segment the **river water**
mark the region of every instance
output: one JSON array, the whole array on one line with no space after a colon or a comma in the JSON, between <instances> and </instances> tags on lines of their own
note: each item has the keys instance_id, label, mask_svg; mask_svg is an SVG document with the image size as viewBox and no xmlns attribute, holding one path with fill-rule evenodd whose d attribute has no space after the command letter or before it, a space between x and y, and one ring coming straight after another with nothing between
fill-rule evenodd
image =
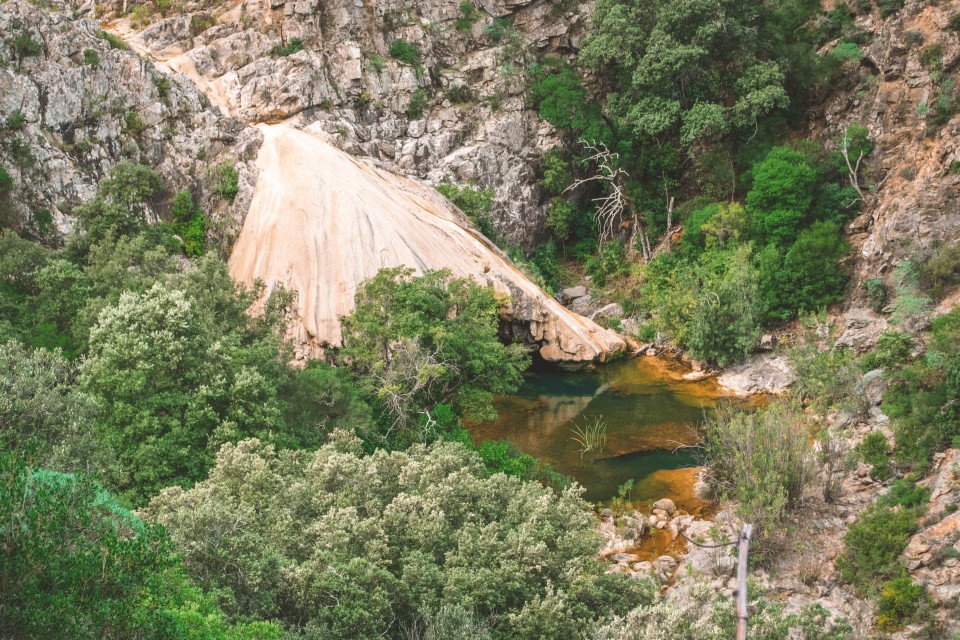
<instances>
[{"instance_id":1,"label":"river water","mask_svg":"<svg viewBox=\"0 0 960 640\"><path fill-rule=\"evenodd\" d=\"M634 502L670 497L691 511L699 511L704 505L692 496L692 487L700 457L697 449L682 446L696 443L695 428L702 423L719 398L719 390L714 380L686 381L675 365L665 359L644 356L602 365L591 371L568 372L548 368L532 371L517 394L496 398L498 420L468 425L475 441L508 440L519 450L550 464L556 471L574 478L586 488L585 498L596 503L615 497L619 486L631 478L635 483L631 497ZM572 427L602 419L607 427L607 447L595 458L581 455L578 444L573 440Z\"/></svg>"}]
</instances>

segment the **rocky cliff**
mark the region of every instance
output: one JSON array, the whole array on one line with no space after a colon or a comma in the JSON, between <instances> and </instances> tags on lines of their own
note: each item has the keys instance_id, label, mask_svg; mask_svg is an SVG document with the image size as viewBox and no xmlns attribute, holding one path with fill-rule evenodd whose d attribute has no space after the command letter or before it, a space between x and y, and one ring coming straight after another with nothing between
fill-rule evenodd
<instances>
[{"instance_id":1,"label":"rocky cliff","mask_svg":"<svg viewBox=\"0 0 960 640\"><path fill-rule=\"evenodd\" d=\"M271 29L283 34L285 9L263 5L256 14L263 22L252 23L247 5L238 5L214 18L203 12L163 20L139 33L129 21L108 25L104 32L94 20L77 20L63 8L40 10L25 2L11 1L0 8L9 32L42 44L30 56L19 55L15 42L9 44L7 59L16 62L0 76L5 113L23 113L27 122L8 137L3 163L18 167L14 200L27 208L19 216L28 221L41 207L53 211L63 231L69 227L71 206L92 196L98 179L123 157L155 166L172 185L188 187L211 215L227 252L238 235L230 266L237 279L286 285L298 294L299 321L293 329L301 357L317 356L323 347L340 345L339 317L351 311L356 287L384 267L408 265L420 270L448 268L455 276L473 276L510 295L511 302L503 311L506 328L549 361L562 363L599 361L625 347L619 336L568 310L527 279L494 245L477 233L467 218L432 189L385 170L402 168L402 152L395 162L359 161L334 146L361 153L345 136L343 123L330 134L331 118L320 113L350 83L341 74L354 67L341 60L328 75L328 55L346 51L333 38L330 53L301 51L287 56L270 55ZM455 134L442 131L444 122L466 127L467 116L450 106L447 119L403 121L404 130L414 139L427 134L424 149ZM385 61L377 76L394 96L425 81L420 69ZM229 203L216 195L217 168L228 163L238 174L239 195ZM490 144L484 153L511 166L502 176L499 164L488 169L506 181L531 164ZM305 18L322 10L314 5L294 13L290 24L312 25L320 31L301 31L303 40L316 40L330 24ZM371 133L381 127L400 126L396 117L365 114ZM249 124L283 119L284 125L254 127ZM400 148L409 146L398 130L391 130ZM208 40L195 41L200 19ZM532 118L520 108L507 118ZM383 143L365 149L383 155ZM524 198L517 195L512 205L523 208ZM354 29L330 30L344 37ZM531 185L531 180L517 180L513 185ZM442 161L428 164L439 172ZM262 150L263 131L270 135ZM310 122L310 133L298 130ZM165 208L159 201L154 216Z\"/></svg>"},{"instance_id":2,"label":"rocky cliff","mask_svg":"<svg viewBox=\"0 0 960 640\"><path fill-rule=\"evenodd\" d=\"M340 317L351 311L357 286L384 268L406 265L421 270L448 269L457 276L471 276L510 296L509 307L502 311L512 324L525 327L520 337L536 347L546 360L561 363L594 361L625 348L622 338L567 309L525 277L489 240L473 230L467 218L434 190L419 183L370 166L332 146L317 127L300 130L286 124L262 125L265 141L257 160L259 175L250 210L230 259L231 274L238 280L250 283L259 278L271 288L279 283L298 293L299 323L295 330L301 356L317 356L324 347L341 345Z\"/></svg>"},{"instance_id":3,"label":"rocky cliff","mask_svg":"<svg viewBox=\"0 0 960 640\"><path fill-rule=\"evenodd\" d=\"M847 228L856 251L855 284L850 296L853 306L867 306L867 292L860 286L866 280L881 278L893 289L893 269L899 262L925 254L938 245L960 243L960 117L954 115L958 98L956 78L960 56L960 33L948 26L949 19L958 9L956 2L932 3L919 0L908 0L903 9L883 19L877 11L857 15L852 31L825 45L824 53L830 52L837 43L849 39L867 41L861 47L862 58L846 65L846 70L823 104L808 114L808 129L816 137L834 144L848 125L866 126L877 147L867 160L867 178L864 182L865 205L860 216Z\"/></svg>"}]
</instances>

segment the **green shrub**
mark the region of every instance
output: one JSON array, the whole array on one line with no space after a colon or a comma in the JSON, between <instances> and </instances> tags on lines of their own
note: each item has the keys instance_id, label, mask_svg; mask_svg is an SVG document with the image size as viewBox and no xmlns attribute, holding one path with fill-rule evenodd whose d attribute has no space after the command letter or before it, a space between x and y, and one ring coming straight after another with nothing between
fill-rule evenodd
<instances>
[{"instance_id":1,"label":"green shrub","mask_svg":"<svg viewBox=\"0 0 960 640\"><path fill-rule=\"evenodd\" d=\"M444 94L446 99L450 101L453 104L467 104L471 103L476 99L468 84L458 84L453 86Z\"/></svg>"},{"instance_id":2,"label":"green shrub","mask_svg":"<svg viewBox=\"0 0 960 640\"><path fill-rule=\"evenodd\" d=\"M97 34L99 38L107 42L111 49L122 50L128 50L129 46L121 39L114 35L101 29Z\"/></svg>"},{"instance_id":3,"label":"green shrub","mask_svg":"<svg viewBox=\"0 0 960 640\"><path fill-rule=\"evenodd\" d=\"M96 50L91 48L86 48L83 52L84 63L88 65L93 67L97 67L100 62L100 58L99 54Z\"/></svg>"},{"instance_id":4,"label":"green shrub","mask_svg":"<svg viewBox=\"0 0 960 640\"><path fill-rule=\"evenodd\" d=\"M887 439L881 430L874 430L864 438L858 447L858 449L864 461L872 466L871 476L878 480L884 480L890 477L892 473L888 451Z\"/></svg>"},{"instance_id":5,"label":"green shrub","mask_svg":"<svg viewBox=\"0 0 960 640\"><path fill-rule=\"evenodd\" d=\"M917 485L915 480L911 478L903 478L898 480L892 485L887 493L879 497L877 501L877 505L889 507L901 506L907 508L920 507L925 506L929 499L930 493L928 489Z\"/></svg>"},{"instance_id":6,"label":"green shrub","mask_svg":"<svg viewBox=\"0 0 960 640\"><path fill-rule=\"evenodd\" d=\"M905 3L905 0L876 0L876 3L880 10L881 16L885 18L890 16L902 9Z\"/></svg>"},{"instance_id":7,"label":"green shrub","mask_svg":"<svg viewBox=\"0 0 960 640\"><path fill-rule=\"evenodd\" d=\"M942 67L943 61L943 45L940 43L933 43L923 48L919 55L919 60L922 65L932 70L938 70Z\"/></svg>"},{"instance_id":8,"label":"green shrub","mask_svg":"<svg viewBox=\"0 0 960 640\"><path fill-rule=\"evenodd\" d=\"M204 13L195 13L190 17L189 30L191 37L196 37L213 26L216 22L212 15Z\"/></svg>"},{"instance_id":9,"label":"green shrub","mask_svg":"<svg viewBox=\"0 0 960 640\"><path fill-rule=\"evenodd\" d=\"M422 57L419 48L415 45L401 38L398 38L392 42L389 48L389 55L393 58L412 67L419 68L422 64Z\"/></svg>"},{"instance_id":10,"label":"green shrub","mask_svg":"<svg viewBox=\"0 0 960 640\"><path fill-rule=\"evenodd\" d=\"M881 313L886 306L888 301L888 290L885 283L882 279L868 279L863 282L862 287L867 293L870 299L870 308L876 312Z\"/></svg>"},{"instance_id":11,"label":"green shrub","mask_svg":"<svg viewBox=\"0 0 960 640\"><path fill-rule=\"evenodd\" d=\"M406 112L407 117L412 120L415 120L423 117L425 108L427 104L428 98L426 92L422 89L418 88L412 93Z\"/></svg>"},{"instance_id":12,"label":"green shrub","mask_svg":"<svg viewBox=\"0 0 960 640\"><path fill-rule=\"evenodd\" d=\"M382 70L384 66L384 60L382 56L376 53L371 53L367 60L367 64L370 69L379 74Z\"/></svg>"},{"instance_id":13,"label":"green shrub","mask_svg":"<svg viewBox=\"0 0 960 640\"><path fill-rule=\"evenodd\" d=\"M484 34L495 44L499 44L506 39L514 37L515 31L512 21L509 17L496 17L484 30Z\"/></svg>"},{"instance_id":14,"label":"green shrub","mask_svg":"<svg viewBox=\"0 0 960 640\"><path fill-rule=\"evenodd\" d=\"M40 56L43 52L43 48L41 43L33 39L30 33L26 31L21 31L12 39L11 47L17 58L22 60L23 58Z\"/></svg>"},{"instance_id":15,"label":"green shrub","mask_svg":"<svg viewBox=\"0 0 960 640\"><path fill-rule=\"evenodd\" d=\"M460 14L455 23L455 28L462 32L469 31L481 16L480 12L476 9L471 0L463 0L460 4Z\"/></svg>"},{"instance_id":16,"label":"green shrub","mask_svg":"<svg viewBox=\"0 0 960 640\"><path fill-rule=\"evenodd\" d=\"M796 374L794 389L801 401L811 406L818 412L824 413L833 408L849 411L857 415L864 415L869 408L863 393L861 372L853 352L849 349L839 348L821 349L816 331L818 327L823 325L822 316L801 317L801 325L805 328L803 339L788 351L788 356Z\"/></svg>"},{"instance_id":17,"label":"green shrub","mask_svg":"<svg viewBox=\"0 0 960 640\"><path fill-rule=\"evenodd\" d=\"M171 81L165 76L155 76L153 79L153 83L157 90L159 96L162 100L166 100L169 97L172 86Z\"/></svg>"},{"instance_id":18,"label":"green shrub","mask_svg":"<svg viewBox=\"0 0 960 640\"><path fill-rule=\"evenodd\" d=\"M294 37L289 39L286 43L276 44L271 50L271 55L281 57L288 56L303 50L305 48L301 38L297 37Z\"/></svg>"},{"instance_id":19,"label":"green shrub","mask_svg":"<svg viewBox=\"0 0 960 640\"><path fill-rule=\"evenodd\" d=\"M960 31L960 12L956 13L953 13L948 20L947 29L953 31Z\"/></svg>"},{"instance_id":20,"label":"green shrub","mask_svg":"<svg viewBox=\"0 0 960 640\"><path fill-rule=\"evenodd\" d=\"M626 253L623 243L617 239L606 243L602 246L597 254L586 261L585 268L587 272L598 286L604 286L608 277L623 272L627 266Z\"/></svg>"},{"instance_id":21,"label":"green shrub","mask_svg":"<svg viewBox=\"0 0 960 640\"><path fill-rule=\"evenodd\" d=\"M749 412L721 408L715 418L709 420L705 426L703 443L711 475L723 499L733 499L738 502L737 513L745 521L754 523L755 543L751 545L751 558L756 557L762 561L773 558L789 538L787 529L790 510L798 505L805 489L813 478L812 458L808 435L804 427L802 412L798 405L786 401L776 403L766 409Z\"/></svg>"},{"instance_id":22,"label":"green shrub","mask_svg":"<svg viewBox=\"0 0 960 640\"><path fill-rule=\"evenodd\" d=\"M935 301L943 298L950 288L960 284L960 245L954 244L941 244L933 249L930 255L916 264L919 278L919 285L922 290L928 292Z\"/></svg>"},{"instance_id":23,"label":"green shrub","mask_svg":"<svg viewBox=\"0 0 960 640\"><path fill-rule=\"evenodd\" d=\"M485 189L470 185L459 186L448 183L443 183L437 186L437 190L468 216L468 217L487 238L495 242L495 231L492 214L494 191L490 188Z\"/></svg>"},{"instance_id":24,"label":"green shrub","mask_svg":"<svg viewBox=\"0 0 960 640\"><path fill-rule=\"evenodd\" d=\"M871 594L878 592L883 582L901 576L906 571L897 559L917 529L917 511L906 508L892 508L875 505L864 512L858 522L849 528L844 538L845 550L842 556L837 559L836 566L843 580L852 584L862 593Z\"/></svg>"},{"instance_id":25,"label":"green shrub","mask_svg":"<svg viewBox=\"0 0 960 640\"><path fill-rule=\"evenodd\" d=\"M834 48L831 54L834 58L843 62L852 61L859 61L865 56L857 44L849 42L839 42Z\"/></svg>"},{"instance_id":26,"label":"green shrub","mask_svg":"<svg viewBox=\"0 0 960 640\"><path fill-rule=\"evenodd\" d=\"M238 175L232 162L224 162L216 166L213 171L213 176L216 181L214 185L214 191L222 198L232 204L239 192Z\"/></svg>"},{"instance_id":27,"label":"green shrub","mask_svg":"<svg viewBox=\"0 0 960 640\"><path fill-rule=\"evenodd\" d=\"M903 367L909 360L914 347L914 340L908 333L887 330L883 332L877 341L875 349L862 357L862 366L865 371L876 369L892 370Z\"/></svg>"},{"instance_id":28,"label":"green shrub","mask_svg":"<svg viewBox=\"0 0 960 640\"><path fill-rule=\"evenodd\" d=\"M10 130L21 130L26 121L26 117L20 109L16 109L10 113L6 119L6 128Z\"/></svg>"},{"instance_id":29,"label":"green shrub","mask_svg":"<svg viewBox=\"0 0 960 640\"><path fill-rule=\"evenodd\" d=\"M145 130L146 126L142 118L138 112L134 111L127 111L124 117L123 126L124 131L129 134L135 136L140 134Z\"/></svg>"},{"instance_id":30,"label":"green shrub","mask_svg":"<svg viewBox=\"0 0 960 640\"><path fill-rule=\"evenodd\" d=\"M904 626L917 618L926 598L924 587L914 583L909 576L892 580L884 584L881 590L878 605L878 612L876 624L878 630L884 632L892 632L900 630Z\"/></svg>"}]
</instances>

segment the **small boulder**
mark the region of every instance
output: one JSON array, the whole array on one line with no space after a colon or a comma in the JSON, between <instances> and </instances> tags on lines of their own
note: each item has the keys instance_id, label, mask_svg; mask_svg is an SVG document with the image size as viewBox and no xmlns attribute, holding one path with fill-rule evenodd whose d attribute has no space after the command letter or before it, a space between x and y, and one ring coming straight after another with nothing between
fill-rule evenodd
<instances>
[{"instance_id":1,"label":"small boulder","mask_svg":"<svg viewBox=\"0 0 960 640\"><path fill-rule=\"evenodd\" d=\"M611 509L607 508L602 511L600 515L601 520L611 520L613 517L613 513Z\"/></svg>"},{"instance_id":2,"label":"small boulder","mask_svg":"<svg viewBox=\"0 0 960 640\"><path fill-rule=\"evenodd\" d=\"M590 317L591 320L595 321L606 318L622 318L624 311L621 305L617 303L611 303L602 307L593 313Z\"/></svg>"},{"instance_id":3,"label":"small boulder","mask_svg":"<svg viewBox=\"0 0 960 640\"><path fill-rule=\"evenodd\" d=\"M675 504L670 498L664 498L657 501L653 504L653 510L660 510L664 511L667 515L672 516L676 513L677 509Z\"/></svg>"},{"instance_id":4,"label":"small boulder","mask_svg":"<svg viewBox=\"0 0 960 640\"><path fill-rule=\"evenodd\" d=\"M585 286L581 285L579 286L571 287L563 289L562 294L568 299L573 300L587 295L587 290Z\"/></svg>"}]
</instances>

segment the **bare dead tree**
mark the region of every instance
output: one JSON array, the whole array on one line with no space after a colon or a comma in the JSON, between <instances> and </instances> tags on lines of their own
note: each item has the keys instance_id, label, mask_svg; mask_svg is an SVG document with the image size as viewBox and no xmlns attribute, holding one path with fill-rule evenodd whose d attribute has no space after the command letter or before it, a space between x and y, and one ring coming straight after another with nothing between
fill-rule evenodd
<instances>
[{"instance_id":1,"label":"bare dead tree","mask_svg":"<svg viewBox=\"0 0 960 640\"><path fill-rule=\"evenodd\" d=\"M580 139L579 143L591 154L587 160L597 166L597 171L591 176L574 181L564 192L571 190L591 182L598 182L606 185L607 193L592 200L598 205L595 215L599 228L601 244L613 236L618 225L623 220L624 210L629 211L633 226L633 234L630 244L630 250L634 246L639 235L644 258L648 261L651 257L650 244L640 214L627 189L630 176L625 170L618 166L619 154L610 151L604 143Z\"/></svg>"},{"instance_id":2,"label":"bare dead tree","mask_svg":"<svg viewBox=\"0 0 960 640\"><path fill-rule=\"evenodd\" d=\"M672 232L672 215L674 203L674 198L671 196L669 200L667 212L666 246L667 253L672 253L672 240L671 236Z\"/></svg>"},{"instance_id":3,"label":"bare dead tree","mask_svg":"<svg viewBox=\"0 0 960 640\"><path fill-rule=\"evenodd\" d=\"M848 177L851 185L859 195L846 206L851 206L857 202L862 202L867 205L872 204L877 194L893 173L905 163L903 159L894 167L889 170L881 181L874 186L870 186L867 190L871 192L872 199L868 200L867 196L860 184L859 179L859 173L862 162L865 156L863 149L859 152L855 161L851 159L849 128L845 128L842 137L840 151L846 165L848 172Z\"/></svg>"},{"instance_id":4,"label":"bare dead tree","mask_svg":"<svg viewBox=\"0 0 960 640\"><path fill-rule=\"evenodd\" d=\"M861 163L864 157L863 149L860 151L855 162L851 162L850 151L849 146L850 138L848 134L848 129L845 129L842 137L841 146L841 152L848 170L848 176L852 187L857 191L860 201L866 201L863 191L860 186L859 181L859 172Z\"/></svg>"}]
</instances>

